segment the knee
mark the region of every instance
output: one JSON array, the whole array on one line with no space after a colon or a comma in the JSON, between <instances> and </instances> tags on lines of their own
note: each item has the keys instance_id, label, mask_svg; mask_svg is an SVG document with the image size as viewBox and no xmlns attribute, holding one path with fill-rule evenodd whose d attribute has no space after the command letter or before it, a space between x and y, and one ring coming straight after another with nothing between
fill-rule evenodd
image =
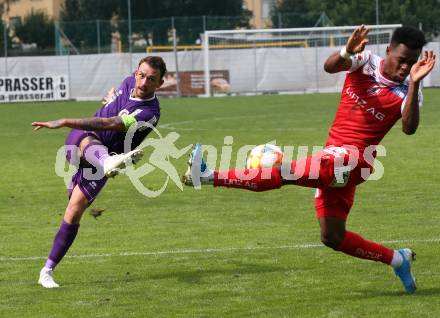
<instances>
[{"instance_id":1,"label":"knee","mask_svg":"<svg viewBox=\"0 0 440 318\"><path fill-rule=\"evenodd\" d=\"M326 232L321 232L321 242L326 246L335 250L338 250L344 238L344 232L334 232L330 233Z\"/></svg>"},{"instance_id":2,"label":"knee","mask_svg":"<svg viewBox=\"0 0 440 318\"><path fill-rule=\"evenodd\" d=\"M73 205L74 206L70 206L70 204L66 209L64 217L64 221L70 224L79 224L82 216L85 209L81 207Z\"/></svg>"}]
</instances>

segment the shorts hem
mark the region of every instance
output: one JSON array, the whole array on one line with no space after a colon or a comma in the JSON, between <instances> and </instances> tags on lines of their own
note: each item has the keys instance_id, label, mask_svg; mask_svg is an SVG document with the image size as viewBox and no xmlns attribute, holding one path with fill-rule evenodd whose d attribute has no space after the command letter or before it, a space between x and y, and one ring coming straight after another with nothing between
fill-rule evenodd
<instances>
[{"instance_id":1,"label":"shorts hem","mask_svg":"<svg viewBox=\"0 0 440 318\"><path fill-rule=\"evenodd\" d=\"M316 207L316 218L328 217L332 217L344 220L345 221L348 217L350 211L343 207L337 205L334 205L330 206L322 206Z\"/></svg>"}]
</instances>

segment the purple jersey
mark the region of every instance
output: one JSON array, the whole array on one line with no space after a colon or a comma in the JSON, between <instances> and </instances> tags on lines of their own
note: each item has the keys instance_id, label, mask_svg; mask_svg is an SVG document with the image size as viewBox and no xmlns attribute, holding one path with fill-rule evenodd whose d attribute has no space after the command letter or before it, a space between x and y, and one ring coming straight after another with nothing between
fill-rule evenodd
<instances>
[{"instance_id":1,"label":"purple jersey","mask_svg":"<svg viewBox=\"0 0 440 318\"><path fill-rule=\"evenodd\" d=\"M109 103L105 105L95 113L94 117L107 117L120 116L125 114L134 116L137 122L147 122L153 126L157 125L160 115L160 109L159 102L156 95L149 99L144 100L132 97L132 92L135 87L135 79L133 75L125 79L117 91L115 99ZM124 146L125 132L107 130L105 131L95 131L94 133L105 146L107 146L110 152L123 153L124 151ZM139 129L135 134L132 141L131 150L138 146L152 129Z\"/></svg>"},{"instance_id":2,"label":"purple jersey","mask_svg":"<svg viewBox=\"0 0 440 318\"><path fill-rule=\"evenodd\" d=\"M157 125L160 115L160 111L159 102L156 96L146 100L131 97L132 90L135 88L135 79L133 75L124 80L116 93L115 99L109 103L105 105L95 113L94 117L106 117L121 116L125 114L129 114L135 117L137 122L147 122L154 126ZM111 130L101 131L88 131L72 129L67 138L65 144L70 145L79 146L82 139L88 136L95 136L108 148L109 152L124 153L124 148L125 132L109 131ZM107 180L106 176L100 180L87 180L84 176L84 170L80 164L77 173L72 177L71 184L69 188L69 198L75 186L78 185L81 190L91 204L104 186ZM131 150L138 146L152 129L138 129L134 135L131 146ZM70 150L66 150L66 159L72 164L79 164L79 157L75 158L75 153Z\"/></svg>"}]
</instances>

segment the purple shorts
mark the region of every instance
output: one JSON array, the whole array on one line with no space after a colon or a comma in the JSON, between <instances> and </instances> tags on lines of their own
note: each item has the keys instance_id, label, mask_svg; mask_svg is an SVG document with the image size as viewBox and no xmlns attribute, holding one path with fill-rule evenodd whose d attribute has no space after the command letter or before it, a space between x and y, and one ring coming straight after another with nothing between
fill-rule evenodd
<instances>
[{"instance_id":1,"label":"purple shorts","mask_svg":"<svg viewBox=\"0 0 440 318\"><path fill-rule=\"evenodd\" d=\"M68 197L70 198L73 190L77 184L81 191L86 197L90 205L95 199L106 183L107 181L107 177L97 180L88 180L85 176L85 169L90 169L90 166L86 166L86 163L80 161L80 154L79 147L81 140L88 136L92 136L98 139L96 135L90 132L80 130L72 129L67 137L65 142L66 150L66 160L72 165L78 168L77 172L73 175L69 186L68 193Z\"/></svg>"}]
</instances>

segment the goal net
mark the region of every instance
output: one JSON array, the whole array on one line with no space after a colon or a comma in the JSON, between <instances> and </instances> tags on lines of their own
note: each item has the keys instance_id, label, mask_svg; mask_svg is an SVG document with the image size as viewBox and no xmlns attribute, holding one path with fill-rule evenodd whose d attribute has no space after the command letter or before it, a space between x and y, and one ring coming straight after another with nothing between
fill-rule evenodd
<instances>
[{"instance_id":1,"label":"goal net","mask_svg":"<svg viewBox=\"0 0 440 318\"><path fill-rule=\"evenodd\" d=\"M205 94L208 96L220 93L247 94L293 92L317 92L336 91L342 87L344 74L329 75L324 72L323 65L326 58L344 45L356 26L346 26L342 27L332 27L281 29L239 30L207 31L203 34L203 41ZM368 37L369 43L366 49L382 56L395 28L401 25L387 25L367 26L370 30Z\"/></svg>"}]
</instances>

